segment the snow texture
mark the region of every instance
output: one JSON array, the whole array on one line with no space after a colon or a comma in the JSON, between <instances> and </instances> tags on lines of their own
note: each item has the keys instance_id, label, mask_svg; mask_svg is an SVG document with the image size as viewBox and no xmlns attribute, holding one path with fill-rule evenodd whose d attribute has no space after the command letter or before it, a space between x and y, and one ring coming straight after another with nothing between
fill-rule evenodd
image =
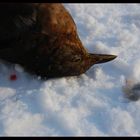
<instances>
[{"instance_id":1,"label":"snow texture","mask_svg":"<svg viewBox=\"0 0 140 140\"><path fill-rule=\"evenodd\" d=\"M83 75L75 77L62 78L44 81L27 73L18 65L14 65L8 64L2 61L0 63L0 135L3 136L135 136L140 136L140 102L139 98L140 92L140 54L139 56L140 48L140 5L138 4L64 4L73 17L77 25L77 29L81 40L89 52L114 54L118 56L116 60L100 65L95 65ZM17 74L17 80L13 81L9 80L11 74Z\"/></svg>"}]
</instances>

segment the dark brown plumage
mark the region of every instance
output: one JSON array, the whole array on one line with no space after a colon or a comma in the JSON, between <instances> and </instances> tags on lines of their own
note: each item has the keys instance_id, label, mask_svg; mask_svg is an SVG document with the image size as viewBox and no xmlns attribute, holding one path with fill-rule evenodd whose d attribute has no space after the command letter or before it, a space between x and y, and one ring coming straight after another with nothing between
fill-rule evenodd
<instances>
[{"instance_id":1,"label":"dark brown plumage","mask_svg":"<svg viewBox=\"0 0 140 140\"><path fill-rule=\"evenodd\" d=\"M23 66L26 70L34 74L49 78L57 77L70 76L76 76L81 74L85 72L93 65L99 63L103 63L114 59L117 57L114 55L109 55L91 54L86 51L81 42L78 36L76 26L71 16L62 4L36 3L32 4L26 3L14 3L10 4L0 4L0 19L4 19L0 23L0 58L10 62L19 64Z\"/></svg>"}]
</instances>

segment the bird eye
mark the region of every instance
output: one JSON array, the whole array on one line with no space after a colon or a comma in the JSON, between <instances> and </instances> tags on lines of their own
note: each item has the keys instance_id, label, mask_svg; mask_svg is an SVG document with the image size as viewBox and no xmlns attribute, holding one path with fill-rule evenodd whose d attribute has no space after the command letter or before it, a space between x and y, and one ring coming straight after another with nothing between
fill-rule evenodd
<instances>
[{"instance_id":1,"label":"bird eye","mask_svg":"<svg viewBox=\"0 0 140 140\"><path fill-rule=\"evenodd\" d=\"M76 55L72 58L72 62L77 62L81 61L81 56L77 55Z\"/></svg>"}]
</instances>

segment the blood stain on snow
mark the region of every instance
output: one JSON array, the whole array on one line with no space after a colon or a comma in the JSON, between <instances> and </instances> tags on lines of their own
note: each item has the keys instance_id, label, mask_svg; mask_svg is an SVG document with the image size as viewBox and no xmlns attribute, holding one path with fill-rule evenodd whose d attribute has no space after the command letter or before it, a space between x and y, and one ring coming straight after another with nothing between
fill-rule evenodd
<instances>
[{"instance_id":1,"label":"blood stain on snow","mask_svg":"<svg viewBox=\"0 0 140 140\"><path fill-rule=\"evenodd\" d=\"M15 74L11 74L10 76L10 80L13 81L17 80L17 75Z\"/></svg>"}]
</instances>

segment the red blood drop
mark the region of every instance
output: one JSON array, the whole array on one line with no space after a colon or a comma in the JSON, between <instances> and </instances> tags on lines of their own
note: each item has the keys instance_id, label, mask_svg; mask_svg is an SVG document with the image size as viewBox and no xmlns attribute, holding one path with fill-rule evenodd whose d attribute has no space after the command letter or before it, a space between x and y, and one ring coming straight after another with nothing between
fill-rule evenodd
<instances>
[{"instance_id":1,"label":"red blood drop","mask_svg":"<svg viewBox=\"0 0 140 140\"><path fill-rule=\"evenodd\" d=\"M10 74L10 80L15 81L13 80L17 80L17 78L16 74L12 74L11 76Z\"/></svg>"}]
</instances>

